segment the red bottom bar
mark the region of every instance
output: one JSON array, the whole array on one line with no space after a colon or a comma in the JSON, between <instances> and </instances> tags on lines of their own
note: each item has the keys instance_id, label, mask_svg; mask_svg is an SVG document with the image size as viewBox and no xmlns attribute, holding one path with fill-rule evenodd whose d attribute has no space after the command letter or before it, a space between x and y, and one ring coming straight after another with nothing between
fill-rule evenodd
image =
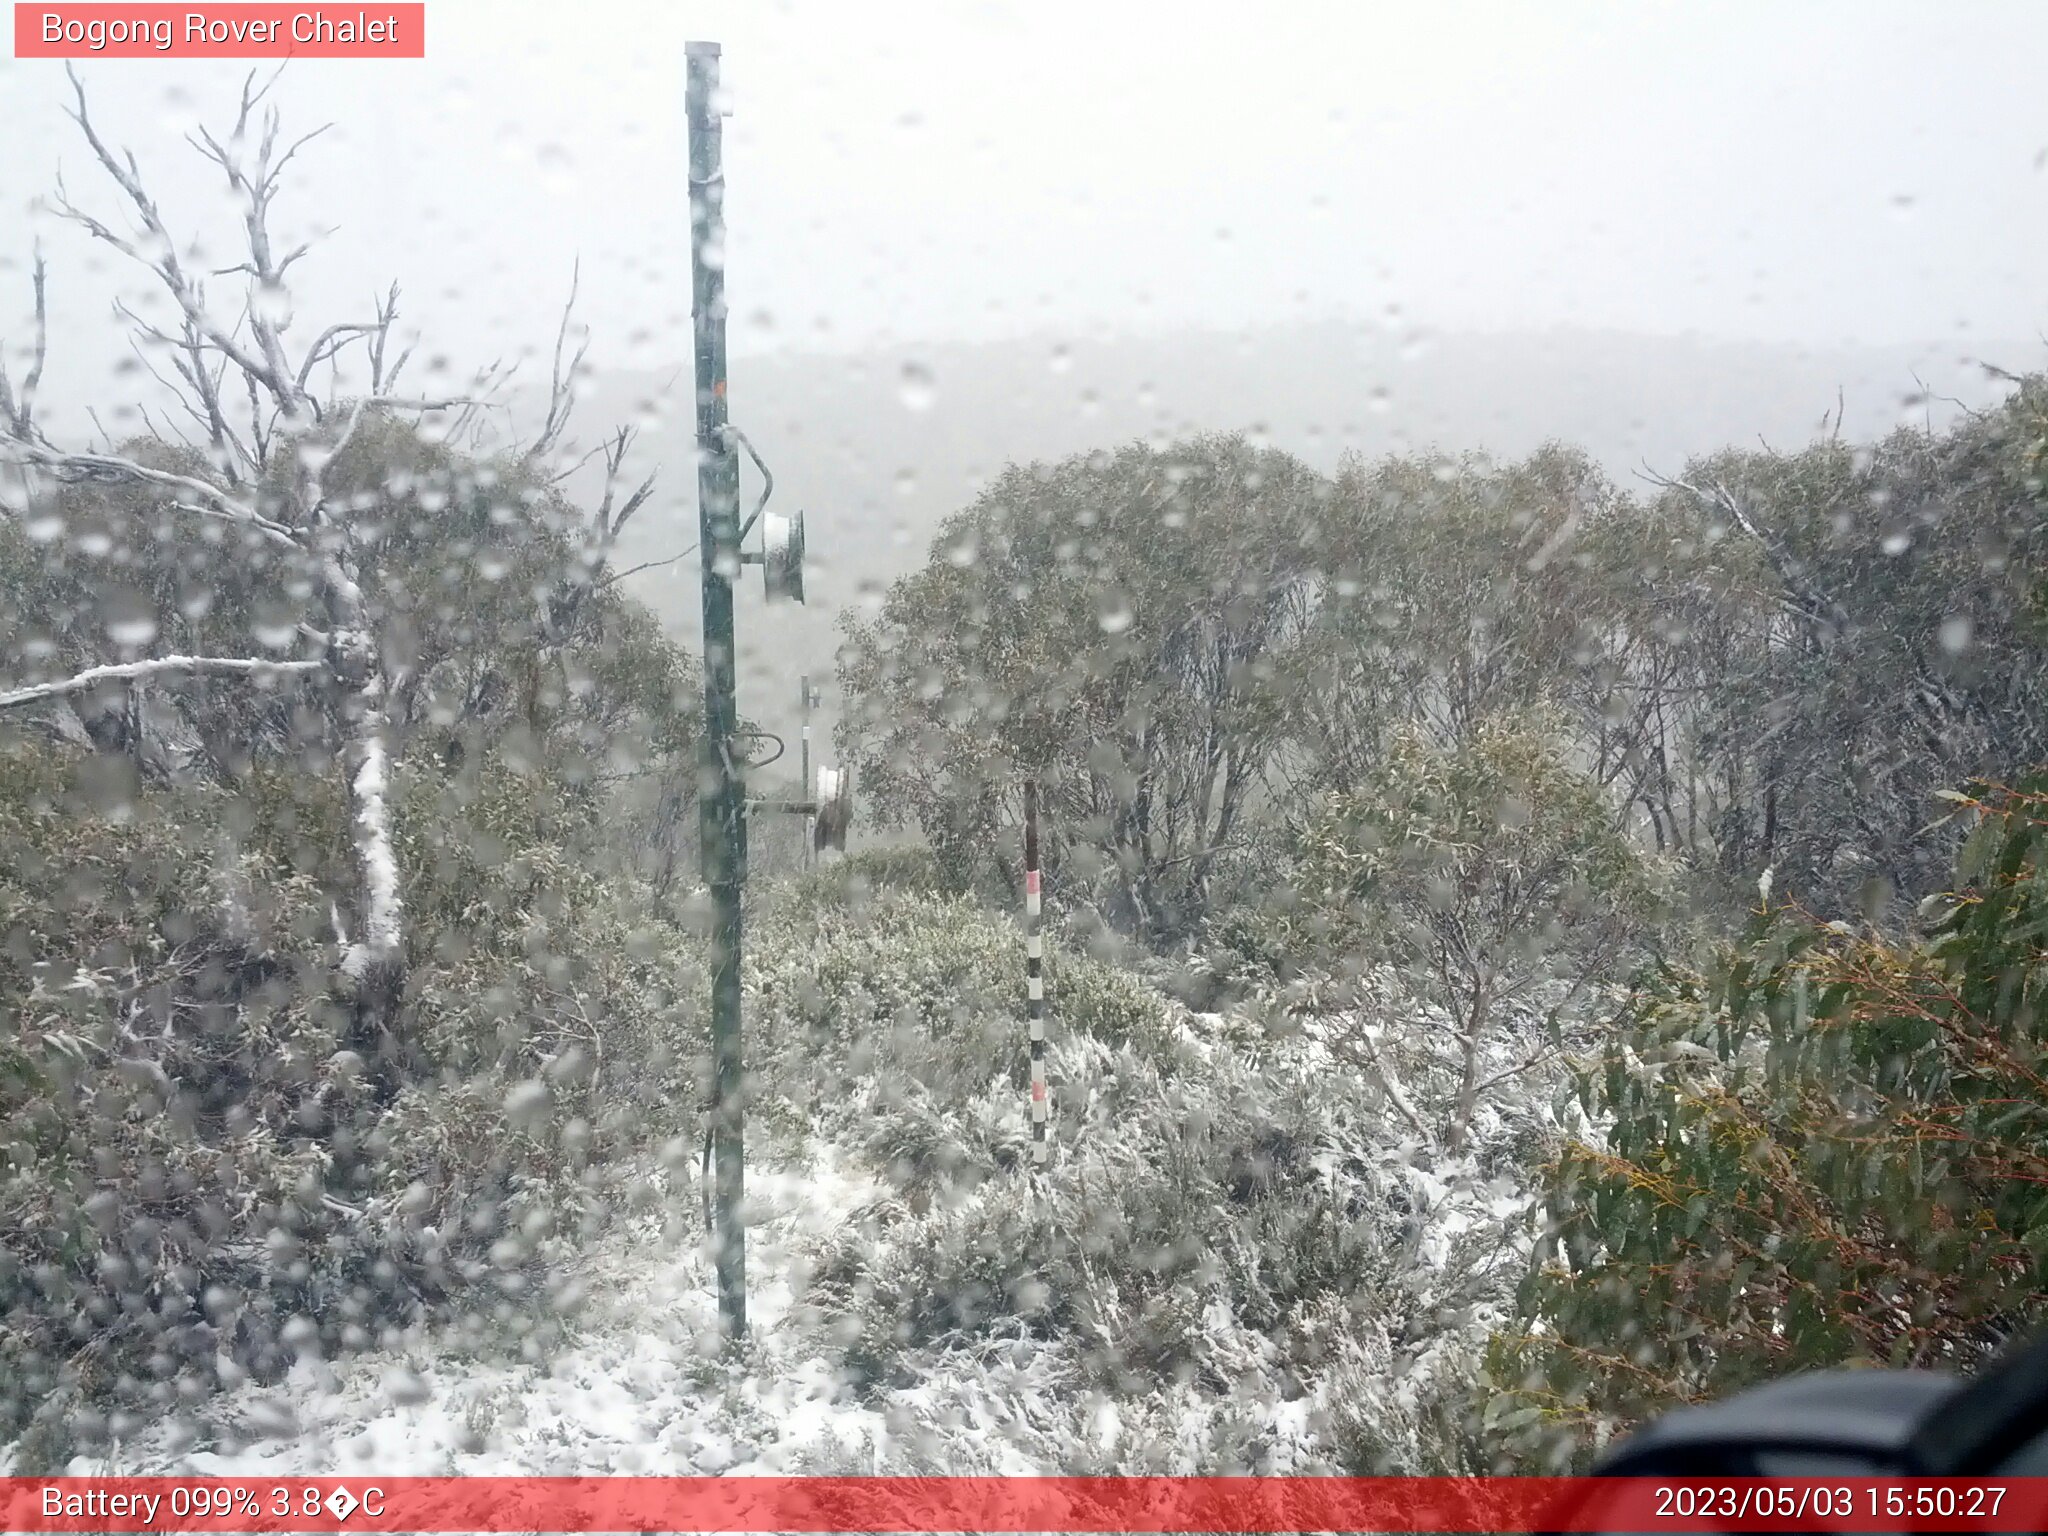
<instances>
[{"instance_id":1,"label":"red bottom bar","mask_svg":"<svg viewBox=\"0 0 2048 1536\"><path fill-rule=\"evenodd\" d=\"M0 1478L0 1532L507 1532L904 1533L1655 1532L2048 1531L2048 1480L1387 1478L783 1478L54 1478Z\"/></svg>"}]
</instances>

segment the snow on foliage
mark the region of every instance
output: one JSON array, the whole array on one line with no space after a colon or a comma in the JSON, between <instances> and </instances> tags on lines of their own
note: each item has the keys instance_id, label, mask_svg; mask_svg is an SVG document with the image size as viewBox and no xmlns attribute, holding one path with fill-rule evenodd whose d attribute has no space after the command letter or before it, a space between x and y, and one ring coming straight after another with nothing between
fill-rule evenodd
<instances>
[{"instance_id":1,"label":"snow on foliage","mask_svg":"<svg viewBox=\"0 0 2048 1536\"><path fill-rule=\"evenodd\" d=\"M372 1465L381 1471L1229 1472L1447 1470L1479 1464L1465 1421L1484 1343L1503 1319L1526 1242L1527 1190L1489 1168L1512 1122L1488 1119L1457 1158L1425 1152L1338 1064L1312 1029L1274 1037L1254 1015L1192 1017L1116 968L1052 945L1056 1159L1042 1179L1028 1172L1017 930L1007 919L950 898L850 886L826 876L793 890L761 919L749 975L760 1082L752 1255L755 1331L744 1358L720 1359L691 1157L633 1170L642 1215L548 1270L564 1343L538 1355L513 1334L422 1322L382 1348L340 1359L311 1342L283 1381L248 1386L71 1465L236 1474Z\"/></svg>"}]
</instances>

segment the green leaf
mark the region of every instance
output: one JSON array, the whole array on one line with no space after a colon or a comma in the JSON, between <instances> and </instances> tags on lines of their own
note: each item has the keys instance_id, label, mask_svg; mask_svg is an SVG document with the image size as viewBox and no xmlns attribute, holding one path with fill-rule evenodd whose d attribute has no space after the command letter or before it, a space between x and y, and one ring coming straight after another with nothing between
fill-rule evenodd
<instances>
[{"instance_id":1,"label":"green leaf","mask_svg":"<svg viewBox=\"0 0 2048 1536\"><path fill-rule=\"evenodd\" d=\"M1989 815L1981 818L1958 852L1955 868L1955 877L1959 886L1968 886L1976 882L1998 848L2002 829L2000 822Z\"/></svg>"}]
</instances>

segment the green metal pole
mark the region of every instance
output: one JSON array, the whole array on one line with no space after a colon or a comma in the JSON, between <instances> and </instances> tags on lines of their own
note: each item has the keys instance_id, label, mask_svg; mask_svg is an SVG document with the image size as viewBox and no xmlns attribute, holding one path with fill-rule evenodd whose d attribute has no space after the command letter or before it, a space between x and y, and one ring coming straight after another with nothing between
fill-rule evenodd
<instances>
[{"instance_id":1,"label":"green metal pole","mask_svg":"<svg viewBox=\"0 0 2048 1536\"><path fill-rule=\"evenodd\" d=\"M721 1321L726 1338L736 1341L747 1333L743 1211L743 1055L741 1025L741 894L745 873L745 787L735 738L737 719L733 586L740 570L736 449L728 435L721 101L718 92L720 49L716 42L688 43L686 106L688 115L705 708L699 793L702 870L714 907L711 1016L714 1259Z\"/></svg>"}]
</instances>

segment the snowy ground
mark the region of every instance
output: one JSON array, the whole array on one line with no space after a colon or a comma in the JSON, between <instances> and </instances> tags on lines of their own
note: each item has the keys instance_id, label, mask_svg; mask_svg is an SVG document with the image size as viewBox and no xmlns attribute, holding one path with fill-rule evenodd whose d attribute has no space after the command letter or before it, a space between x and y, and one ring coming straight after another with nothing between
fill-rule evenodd
<instances>
[{"instance_id":1,"label":"snowy ground","mask_svg":"<svg viewBox=\"0 0 2048 1536\"><path fill-rule=\"evenodd\" d=\"M751 1350L741 1361L721 1362L708 1260L694 1233L679 1247L660 1219L642 1220L589 1259L580 1275L590 1299L566 1345L540 1364L476 1360L429 1332L401 1350L301 1363L279 1387L235 1393L206 1407L203 1423L160 1424L138 1442L73 1462L73 1475L119 1472L235 1476L345 1474L354 1467L384 1475L495 1474L731 1474L796 1472L821 1463L843 1471L874 1470L886 1450L889 1414L854 1403L791 1306L809 1252L875 1191L871 1181L823 1151L781 1170L748 1170Z\"/></svg>"},{"instance_id":2,"label":"snowy ground","mask_svg":"<svg viewBox=\"0 0 2048 1536\"><path fill-rule=\"evenodd\" d=\"M382 1351L300 1362L283 1383L228 1392L113 1448L74 1459L71 1475L178 1474L254 1479L344 1475L1171 1474L1305 1473L1335 1470L1346 1423L1360 1421L1397 1449L1422 1434L1423 1389L1446 1371L1461 1381L1470 1364L1458 1351L1492 1327L1492 1313L1432 1282L1458 1247L1479 1243L1488 1265L1515 1259L1518 1200L1476 1178L1424 1173L1406 1148L1358 1148L1357 1162L1383 1156L1405 1191L1420 1282L1388 1303L1444 1320L1417 1350L1361 1322L1314 1376L1295 1383L1274 1365L1272 1341L1245 1326L1221 1291L1208 1299L1200 1334L1206 1372L1109 1395L1082 1333L1034 1339L1012 1321L956 1333L905 1355L895 1384L860 1395L842 1380L828 1323L802 1304L816 1261L844 1237L846 1226L889 1193L864 1163L817 1142L784 1153L762 1144L748 1173L750 1343L736 1356L722 1349L695 1188L616 1228L563 1276L585 1299L563 1322L566 1336L544 1353L515 1339L483 1348L454 1324L421 1331ZM667 1181L651 1168L645 1188L660 1193ZM1461 1247L1452 1271L1475 1262Z\"/></svg>"},{"instance_id":3,"label":"snowy ground","mask_svg":"<svg viewBox=\"0 0 2048 1536\"><path fill-rule=\"evenodd\" d=\"M1213 1472L1219 1422L1243 1420L1276 1458L1258 1470L1306 1470L1308 1403L1281 1403L1250 1378L1227 1399L1176 1386L1120 1403L1074 1389L1060 1348L990 1336L919 1360L916 1380L861 1401L840 1381L820 1323L796 1304L813 1257L882 1187L829 1147L815 1146L781 1166L748 1169L751 1344L736 1360L720 1351L710 1269L698 1220L665 1232L666 1216L639 1221L589 1257L579 1273L590 1298L563 1347L536 1363L480 1358L446 1331L426 1331L400 1349L299 1364L283 1383L217 1397L189 1418L158 1424L137 1440L71 1462L71 1476L174 1474L256 1479L310 1475L717 1475L921 1473L1024 1475L1076 1471Z\"/></svg>"}]
</instances>

